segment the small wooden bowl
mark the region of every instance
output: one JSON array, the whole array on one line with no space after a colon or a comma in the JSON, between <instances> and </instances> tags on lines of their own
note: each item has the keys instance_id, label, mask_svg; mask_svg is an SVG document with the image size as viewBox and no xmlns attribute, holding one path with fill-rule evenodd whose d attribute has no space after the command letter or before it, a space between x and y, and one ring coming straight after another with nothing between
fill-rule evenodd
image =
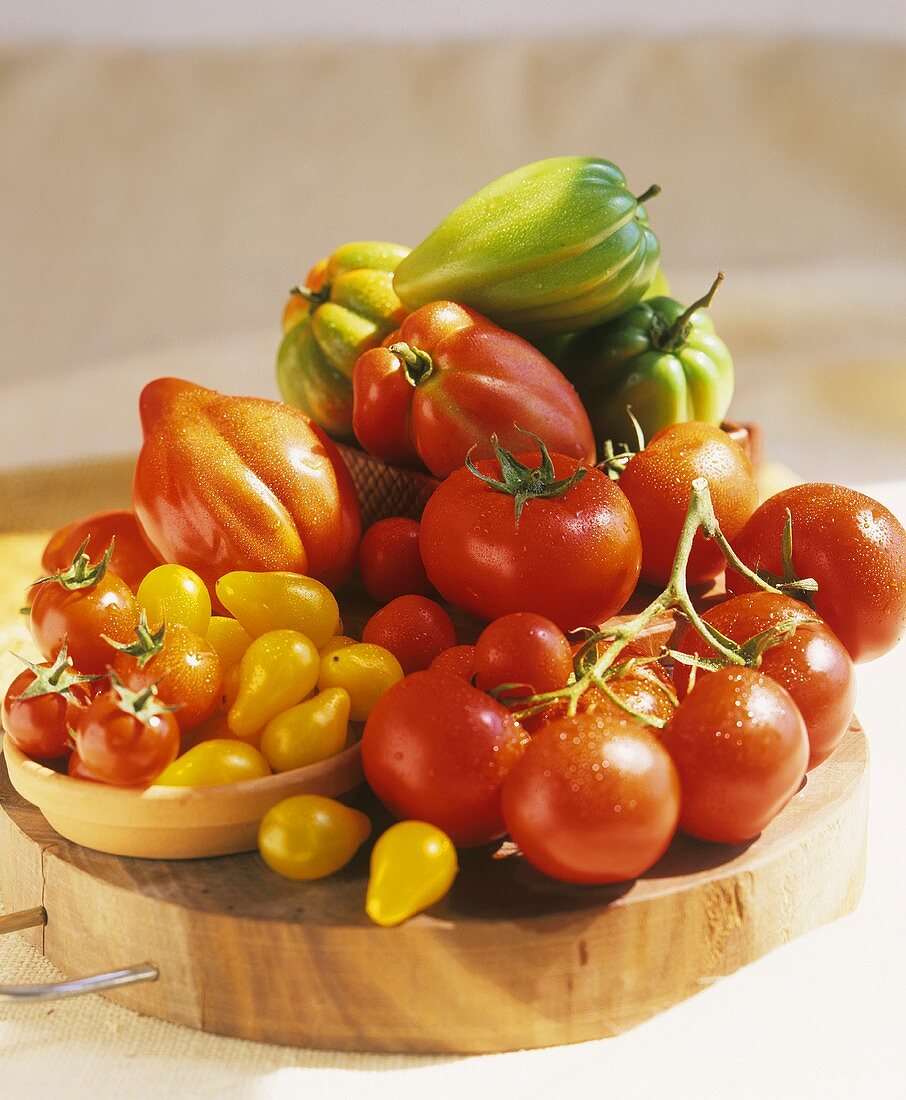
<instances>
[{"instance_id":1,"label":"small wooden bowl","mask_svg":"<svg viewBox=\"0 0 906 1100\"><path fill-rule=\"evenodd\" d=\"M273 776L208 787L155 787L131 789L87 781L61 774L27 757L6 737L2 747L12 785L22 797L39 808L51 826L64 837L86 847L109 854L155 859L185 859L225 855L255 850L260 820L272 806L290 796L311 793L334 797L351 794L363 781L358 742L324 761Z\"/></svg>"}]
</instances>

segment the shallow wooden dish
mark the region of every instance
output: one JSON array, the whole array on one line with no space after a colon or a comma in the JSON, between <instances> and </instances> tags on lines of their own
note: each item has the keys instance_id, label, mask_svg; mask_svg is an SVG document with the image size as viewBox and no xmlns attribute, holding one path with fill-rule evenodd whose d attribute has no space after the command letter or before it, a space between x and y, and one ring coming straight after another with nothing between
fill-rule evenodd
<instances>
[{"instance_id":1,"label":"shallow wooden dish","mask_svg":"<svg viewBox=\"0 0 906 1100\"><path fill-rule=\"evenodd\" d=\"M257 847L257 830L263 815L276 803L295 794L314 793L332 797L347 796L363 781L358 743L327 760L280 774L219 786L189 788L152 786L141 791L95 783L61 774L25 756L5 738L3 748L10 781L17 792L41 811L49 823L61 836L91 849L124 856L164 859L200 858L250 851Z\"/></svg>"}]
</instances>

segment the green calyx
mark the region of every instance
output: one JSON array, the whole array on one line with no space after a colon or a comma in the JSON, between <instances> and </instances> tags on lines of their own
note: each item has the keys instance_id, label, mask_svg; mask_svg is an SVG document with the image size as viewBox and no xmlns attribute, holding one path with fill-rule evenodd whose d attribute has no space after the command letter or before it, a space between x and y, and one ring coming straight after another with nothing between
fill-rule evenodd
<instances>
[{"instance_id":1,"label":"green calyx","mask_svg":"<svg viewBox=\"0 0 906 1100\"><path fill-rule=\"evenodd\" d=\"M405 377L414 388L428 379L433 372L433 363L429 354L421 349L414 348L404 342L391 344L389 350L403 362Z\"/></svg>"},{"instance_id":2,"label":"green calyx","mask_svg":"<svg viewBox=\"0 0 906 1100\"><path fill-rule=\"evenodd\" d=\"M496 434L491 436L491 442L501 469L501 479L496 479L479 471L471 459L472 448L466 458L466 466L471 473L491 488L514 497L516 526L518 527L523 509L529 499L549 499L562 496L583 479L588 471L580 466L567 478L557 480L548 447L536 433L516 428L535 439L540 447L541 461L537 468L527 466L499 444Z\"/></svg>"},{"instance_id":3,"label":"green calyx","mask_svg":"<svg viewBox=\"0 0 906 1100\"><path fill-rule=\"evenodd\" d=\"M34 673L35 679L21 695L15 697L17 701L49 694L57 694L71 698L75 686L89 683L104 678L103 674L95 675L85 675L75 672L67 652L67 643L65 642L51 667L34 663L20 656L19 659Z\"/></svg>"},{"instance_id":4,"label":"green calyx","mask_svg":"<svg viewBox=\"0 0 906 1100\"><path fill-rule=\"evenodd\" d=\"M136 642L123 644L104 636L105 640L114 648L123 653L135 658L139 668L144 668L147 663L161 652L163 645L166 627L163 623L157 631L151 632L147 620L146 610L142 609L138 626L135 628Z\"/></svg>"},{"instance_id":5,"label":"green calyx","mask_svg":"<svg viewBox=\"0 0 906 1100\"><path fill-rule=\"evenodd\" d=\"M691 318L698 310L708 308L725 276L720 270L707 293L688 307L672 324L658 311L654 309L651 324L651 333L650 337L653 347L662 352L671 353L679 351L685 346L692 328Z\"/></svg>"},{"instance_id":6,"label":"green calyx","mask_svg":"<svg viewBox=\"0 0 906 1100\"><path fill-rule=\"evenodd\" d=\"M125 713L136 718L145 724L149 723L154 717L177 711L181 708L176 705L166 705L160 702L158 695L158 683L153 683L137 691L133 691L125 686L116 674L111 669L110 676L111 685L117 696L117 706Z\"/></svg>"},{"instance_id":7,"label":"green calyx","mask_svg":"<svg viewBox=\"0 0 906 1100\"><path fill-rule=\"evenodd\" d=\"M115 545L115 537L112 538L100 561L93 565L86 550L90 537L84 541L76 552L70 567L66 570L38 580L32 587L49 583L56 583L68 591L83 589L95 586L104 576L108 568Z\"/></svg>"}]
</instances>

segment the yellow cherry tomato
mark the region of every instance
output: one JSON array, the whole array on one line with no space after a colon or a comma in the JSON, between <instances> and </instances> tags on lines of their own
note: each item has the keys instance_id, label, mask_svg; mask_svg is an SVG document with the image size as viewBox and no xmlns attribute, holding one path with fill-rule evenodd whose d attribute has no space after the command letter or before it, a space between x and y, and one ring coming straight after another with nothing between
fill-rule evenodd
<instances>
[{"instance_id":1,"label":"yellow cherry tomato","mask_svg":"<svg viewBox=\"0 0 906 1100\"><path fill-rule=\"evenodd\" d=\"M339 621L339 609L334 595L324 584L311 578L291 572L261 572L235 571L222 576L215 585L218 599L252 636L256 637L273 630L288 629L304 633L319 648L333 635Z\"/></svg>"},{"instance_id":2,"label":"yellow cherry tomato","mask_svg":"<svg viewBox=\"0 0 906 1100\"><path fill-rule=\"evenodd\" d=\"M316 684L319 672L320 656L311 640L300 632L289 630L274 630L257 637L247 649L239 665L239 683L237 695L228 712L228 724L233 735L246 740L254 739L272 717L302 701Z\"/></svg>"},{"instance_id":3,"label":"yellow cherry tomato","mask_svg":"<svg viewBox=\"0 0 906 1100\"><path fill-rule=\"evenodd\" d=\"M162 625L180 624L201 637L206 636L211 616L211 602L209 593L200 577L190 569L174 564L165 564L152 569L140 583L136 596L139 607L145 610L149 624L154 629Z\"/></svg>"},{"instance_id":4,"label":"yellow cherry tomato","mask_svg":"<svg viewBox=\"0 0 906 1100\"><path fill-rule=\"evenodd\" d=\"M410 820L394 824L380 836L373 849L366 898L366 913L376 923L383 926L397 925L442 899L450 889L459 871L456 850L448 835L438 828L425 822Z\"/></svg>"},{"instance_id":5,"label":"yellow cherry tomato","mask_svg":"<svg viewBox=\"0 0 906 1100\"><path fill-rule=\"evenodd\" d=\"M318 648L322 658L335 651L353 645L358 644L355 639L341 634L332 637L322 646Z\"/></svg>"},{"instance_id":6,"label":"yellow cherry tomato","mask_svg":"<svg viewBox=\"0 0 906 1100\"><path fill-rule=\"evenodd\" d=\"M172 762L157 778L154 785L171 786L211 786L264 777L272 773L265 756L253 746L241 741L226 739L212 739L200 742Z\"/></svg>"},{"instance_id":7,"label":"yellow cherry tomato","mask_svg":"<svg viewBox=\"0 0 906 1100\"><path fill-rule=\"evenodd\" d=\"M272 718L264 728L261 738L261 751L274 771L281 772L297 768L323 760L341 751L346 741L350 709L350 697L343 688L330 688Z\"/></svg>"},{"instance_id":8,"label":"yellow cherry tomato","mask_svg":"<svg viewBox=\"0 0 906 1100\"><path fill-rule=\"evenodd\" d=\"M332 874L348 863L371 833L371 823L366 815L330 798L311 794L303 794L283 800L266 813L259 828L258 843L261 856L271 869L285 877L298 880L312 880Z\"/></svg>"},{"instance_id":9,"label":"yellow cherry tomato","mask_svg":"<svg viewBox=\"0 0 906 1100\"><path fill-rule=\"evenodd\" d=\"M322 690L332 687L342 687L349 693L351 704L350 716L353 721L364 721L380 696L395 683L403 678L403 670L395 656L388 650L378 645L367 643L357 643L331 652L321 658L318 685Z\"/></svg>"},{"instance_id":10,"label":"yellow cherry tomato","mask_svg":"<svg viewBox=\"0 0 906 1100\"><path fill-rule=\"evenodd\" d=\"M229 668L238 663L253 639L237 620L228 617L215 615L211 617L206 635L206 639L219 655L223 669Z\"/></svg>"},{"instance_id":11,"label":"yellow cherry tomato","mask_svg":"<svg viewBox=\"0 0 906 1100\"><path fill-rule=\"evenodd\" d=\"M337 625L334 631L335 635L344 635L344 627L342 618L340 617L337 622Z\"/></svg>"}]
</instances>

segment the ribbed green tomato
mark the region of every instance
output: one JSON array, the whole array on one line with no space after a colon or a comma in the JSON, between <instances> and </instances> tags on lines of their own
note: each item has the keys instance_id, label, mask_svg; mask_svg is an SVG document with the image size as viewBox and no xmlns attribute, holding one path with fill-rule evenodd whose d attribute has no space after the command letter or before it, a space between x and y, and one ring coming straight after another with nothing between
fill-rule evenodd
<instances>
[{"instance_id":1,"label":"ribbed green tomato","mask_svg":"<svg viewBox=\"0 0 906 1100\"><path fill-rule=\"evenodd\" d=\"M721 274L706 296L688 308L670 297L647 298L618 318L583 333L570 342L559 365L576 387L590 417L599 449L607 440L634 441L635 433L627 408L638 421L647 440L668 425L694 420L719 427L729 406L735 385L731 355L704 310L722 278Z\"/></svg>"},{"instance_id":2,"label":"ribbed green tomato","mask_svg":"<svg viewBox=\"0 0 906 1100\"><path fill-rule=\"evenodd\" d=\"M614 164L596 157L558 157L527 165L492 182L454 210L397 268L393 288L409 310L437 300L452 300L480 311L502 326L529 338L577 331L619 315L643 297L656 273L660 249L643 207L627 187L623 173Z\"/></svg>"},{"instance_id":3,"label":"ribbed green tomato","mask_svg":"<svg viewBox=\"0 0 906 1100\"><path fill-rule=\"evenodd\" d=\"M406 247L386 242L355 242L344 245L312 268L304 285L293 290L282 315L284 335L277 357L277 379L283 399L305 412L313 421L333 436L353 439L351 373L360 354L380 344L384 337L400 324L406 314L392 286L393 272L409 251Z\"/></svg>"}]
</instances>

